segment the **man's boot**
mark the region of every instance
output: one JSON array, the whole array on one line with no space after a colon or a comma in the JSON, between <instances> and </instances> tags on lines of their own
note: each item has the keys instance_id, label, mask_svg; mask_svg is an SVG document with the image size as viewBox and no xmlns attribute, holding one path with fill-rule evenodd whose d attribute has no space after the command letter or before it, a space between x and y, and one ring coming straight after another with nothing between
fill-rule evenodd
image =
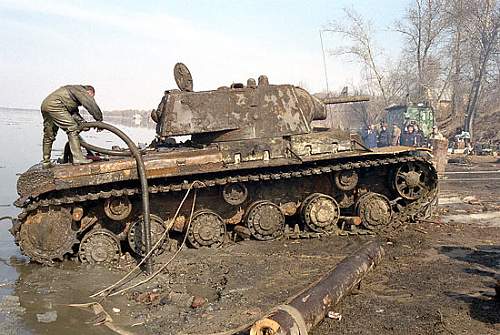
<instances>
[{"instance_id":1,"label":"man's boot","mask_svg":"<svg viewBox=\"0 0 500 335\"><path fill-rule=\"evenodd\" d=\"M68 135L68 139L69 145L73 158L73 163L74 165L81 164L88 164L92 162L92 160L88 159L85 158L82 153L78 134L75 132L69 132Z\"/></svg>"},{"instance_id":2,"label":"man's boot","mask_svg":"<svg viewBox=\"0 0 500 335\"><path fill-rule=\"evenodd\" d=\"M53 166L50 160L51 156L52 143L44 143L46 142L42 143L43 158L42 163L42 167L43 169L47 169Z\"/></svg>"}]
</instances>

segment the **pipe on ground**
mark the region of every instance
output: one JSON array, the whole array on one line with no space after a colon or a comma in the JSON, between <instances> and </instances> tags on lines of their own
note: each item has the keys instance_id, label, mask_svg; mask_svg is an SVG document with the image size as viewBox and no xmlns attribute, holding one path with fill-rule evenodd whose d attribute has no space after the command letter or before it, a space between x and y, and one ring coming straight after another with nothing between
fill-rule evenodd
<instances>
[{"instance_id":1,"label":"pipe on ground","mask_svg":"<svg viewBox=\"0 0 500 335\"><path fill-rule=\"evenodd\" d=\"M148 185L145 166L140 151L133 141L123 132L117 128L107 123L97 121L95 122L85 122L80 125L80 129L84 131L90 128L105 129L116 135L127 144L129 151L128 155L132 155L136 161L139 180L141 184L143 213L143 222L142 229L143 243L145 247L145 254L148 254L151 249L151 236L150 217L149 196ZM147 273L152 273L152 257L149 257L145 264L145 269Z\"/></svg>"},{"instance_id":2,"label":"pipe on ground","mask_svg":"<svg viewBox=\"0 0 500 335\"><path fill-rule=\"evenodd\" d=\"M314 285L294 298L290 303L279 306L267 316L260 320L254 323L250 331L250 335L306 335L315 326L323 320L331 308L340 302L363 278L372 268L380 262L384 254L384 250L379 242L371 242L362 246L358 251L344 259L339 263L327 274Z\"/></svg>"}]
</instances>

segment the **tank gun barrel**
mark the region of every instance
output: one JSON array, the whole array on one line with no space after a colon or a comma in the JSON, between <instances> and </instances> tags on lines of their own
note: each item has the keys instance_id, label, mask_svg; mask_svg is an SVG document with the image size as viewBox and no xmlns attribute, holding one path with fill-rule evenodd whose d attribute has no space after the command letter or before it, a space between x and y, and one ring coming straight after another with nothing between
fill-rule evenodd
<instances>
[{"instance_id":1,"label":"tank gun barrel","mask_svg":"<svg viewBox=\"0 0 500 335\"><path fill-rule=\"evenodd\" d=\"M362 102L369 101L371 97L364 95L356 95L354 96L345 96L329 97L322 99L322 102L326 105L330 105L347 103L358 102Z\"/></svg>"}]
</instances>

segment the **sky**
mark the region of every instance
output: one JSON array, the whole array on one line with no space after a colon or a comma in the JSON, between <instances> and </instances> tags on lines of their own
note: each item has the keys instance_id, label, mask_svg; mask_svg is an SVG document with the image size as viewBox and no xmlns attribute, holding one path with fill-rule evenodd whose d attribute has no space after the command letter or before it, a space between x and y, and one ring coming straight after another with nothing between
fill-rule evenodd
<instances>
[{"instance_id":1,"label":"sky","mask_svg":"<svg viewBox=\"0 0 500 335\"><path fill-rule=\"evenodd\" d=\"M343 8L352 8L371 20L377 30L377 37L389 51L401 44L400 37L388 27L403 15L407 0L356 1L338 0L267 0L211 0L155 1L109 0L105 1L83 0L42 0L38 1L16 0L0 0L0 107L39 108L42 100L53 90L65 84L92 84L96 89L96 100L102 109L156 109L165 89L176 88L172 67L178 62L184 62L192 73L195 91L208 90L236 82L246 82L247 78L266 74L272 84L288 83L302 86L313 93L325 90L326 86L319 31L327 27L328 23L343 18ZM361 67L348 59L330 55L328 51L342 44L340 37L328 32L323 32L329 86L331 90L339 90L346 85L359 82Z\"/></svg>"}]
</instances>

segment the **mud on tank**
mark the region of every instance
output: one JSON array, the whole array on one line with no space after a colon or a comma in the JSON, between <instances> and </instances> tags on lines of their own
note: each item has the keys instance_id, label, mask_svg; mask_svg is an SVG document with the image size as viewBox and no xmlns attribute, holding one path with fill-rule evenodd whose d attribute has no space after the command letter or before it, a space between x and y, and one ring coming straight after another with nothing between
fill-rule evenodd
<instances>
[{"instance_id":1,"label":"mud on tank","mask_svg":"<svg viewBox=\"0 0 500 335\"><path fill-rule=\"evenodd\" d=\"M436 198L437 178L427 150L410 147L392 147L370 150L348 133L334 129L319 131L311 126L312 121L326 119L326 104L366 101L365 97L341 97L319 100L303 89L292 85L272 85L266 76L248 80L245 86L239 83L209 91L194 92L191 74L184 64L178 62L173 71L179 89L166 90L158 108L150 114L156 123L157 137L143 154L149 184L152 238L155 243L168 229L168 238L160 242L160 251L169 247L173 240L182 238L186 234L190 247L219 247L236 237L249 237L259 240L270 240L284 237L306 237L324 234L346 235L378 233L390 228L391 222L407 220L429 215ZM110 156L87 165L58 164L46 171L36 164L19 177L17 206L22 209L11 231L24 254L39 263L51 264L55 261L75 257L84 263L107 264L118 262L122 253L128 251L140 258L143 254L140 189L135 162L132 158ZM189 225L192 202L192 196L183 204L176 219L172 219L188 189L193 186L198 190L194 214ZM187 135L192 138L184 143L176 143L173 137Z\"/></svg>"}]
</instances>

